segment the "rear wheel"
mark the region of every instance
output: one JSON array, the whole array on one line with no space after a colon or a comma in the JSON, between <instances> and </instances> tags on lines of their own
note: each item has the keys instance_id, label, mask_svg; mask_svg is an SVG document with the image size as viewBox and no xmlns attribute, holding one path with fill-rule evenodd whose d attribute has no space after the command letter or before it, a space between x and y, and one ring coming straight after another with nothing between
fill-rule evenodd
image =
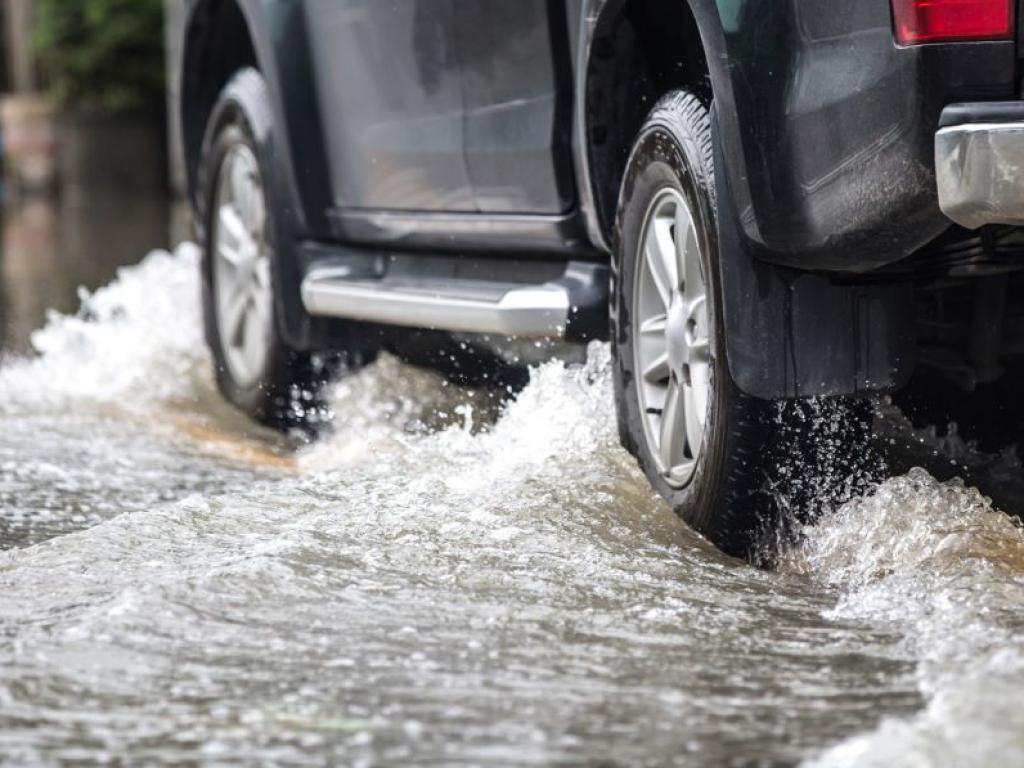
<instances>
[{"instance_id":1,"label":"rear wheel","mask_svg":"<svg viewBox=\"0 0 1024 768\"><path fill-rule=\"evenodd\" d=\"M707 109L694 95L680 91L662 98L649 117L631 151L621 191L618 213L612 313L619 429L623 445L633 454L653 486L689 524L727 553L754 559L769 558L786 533L822 505L842 495L847 475L855 468L848 458L862 450L869 432L867 419L852 419L848 400L772 402L746 396L734 383L727 366L719 262L711 125Z\"/></svg>"}]
</instances>

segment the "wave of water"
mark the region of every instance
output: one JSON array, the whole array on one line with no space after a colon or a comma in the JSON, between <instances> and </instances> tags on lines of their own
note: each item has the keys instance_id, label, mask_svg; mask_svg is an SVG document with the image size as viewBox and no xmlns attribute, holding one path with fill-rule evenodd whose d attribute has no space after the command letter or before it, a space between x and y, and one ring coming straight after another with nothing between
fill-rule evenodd
<instances>
[{"instance_id":1,"label":"wave of water","mask_svg":"<svg viewBox=\"0 0 1024 768\"><path fill-rule=\"evenodd\" d=\"M81 291L82 304L79 313L69 316L51 312L46 325L32 334L32 344L39 355L30 358L7 360L0 372L0 411L35 409L57 410L63 405L79 408L84 403L105 403L120 407L138 406L149 410L154 403L187 398L195 393L197 380L209 378L199 310L198 248L186 243L173 254L156 251L136 266L121 269L115 282L94 292Z\"/></svg>"},{"instance_id":2,"label":"wave of water","mask_svg":"<svg viewBox=\"0 0 1024 768\"><path fill-rule=\"evenodd\" d=\"M22 546L97 523L123 513L179 499L193 491L214 493L288 470L276 443L248 439L261 433L224 405L215 391L201 331L197 247L186 243L174 253L154 252L137 265L120 270L117 280L93 293L82 291L81 309L74 315L51 314L45 326L32 334L35 356L3 359L0 372L0 546Z\"/></svg>"},{"instance_id":3,"label":"wave of water","mask_svg":"<svg viewBox=\"0 0 1024 768\"><path fill-rule=\"evenodd\" d=\"M863 620L893 627L905 634L906 653L916 660L918 684L927 704L923 712L911 719L885 719L876 730L838 745L810 764L816 766L998 766L1024 763L1024 533L1019 521L993 509L989 500L960 482L940 483L919 468L904 476L888 480L870 495L849 504L807 532L807 539L792 561L816 579L839 590L839 600L829 617Z\"/></svg>"},{"instance_id":4,"label":"wave of water","mask_svg":"<svg viewBox=\"0 0 1024 768\"><path fill-rule=\"evenodd\" d=\"M616 442L607 346L593 345L583 367L550 363L533 370L529 386L494 419L492 400L387 357L334 387L335 432L295 454L239 419L215 396L200 332L196 250L185 245L174 255L155 253L86 300L78 317L54 316L34 339L40 355L0 367L0 496L5 518L26 523L0 559L0 760L13 764L105 759L142 763L546 763L693 764L811 759L817 765L1006 765L1023 758L1024 542L1020 528L969 488L939 484L920 470L890 480L815 525L777 573L757 570L719 555L664 508Z\"/></svg>"}]
</instances>

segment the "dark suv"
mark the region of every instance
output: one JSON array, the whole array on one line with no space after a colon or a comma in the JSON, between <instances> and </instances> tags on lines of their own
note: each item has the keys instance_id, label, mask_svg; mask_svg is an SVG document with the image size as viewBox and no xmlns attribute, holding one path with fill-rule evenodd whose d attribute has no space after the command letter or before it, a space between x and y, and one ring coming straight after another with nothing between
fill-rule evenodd
<instances>
[{"instance_id":1,"label":"dark suv","mask_svg":"<svg viewBox=\"0 0 1024 768\"><path fill-rule=\"evenodd\" d=\"M971 393L1007 380L1024 348L1024 316L1016 289L1024 211L1024 106L1020 94L1015 0L793 0L760 4L741 0L186 0L179 115L189 188L204 255L206 331L226 398L265 423L288 426L303 414L295 393L313 391L324 376L327 350L354 366L384 347L415 358L452 359L449 349L499 350L521 340L612 341L620 435L655 487L691 524L728 552L748 555L755 537L780 519L774 440L805 413L786 404L824 395L840 402L905 386L915 371L940 372L943 387Z\"/></svg>"}]
</instances>

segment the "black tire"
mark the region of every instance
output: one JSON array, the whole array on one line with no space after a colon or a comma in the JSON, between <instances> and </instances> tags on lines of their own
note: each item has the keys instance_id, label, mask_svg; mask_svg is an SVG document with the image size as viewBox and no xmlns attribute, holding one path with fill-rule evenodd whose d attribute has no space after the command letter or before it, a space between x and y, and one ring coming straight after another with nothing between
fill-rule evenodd
<instances>
[{"instance_id":1,"label":"black tire","mask_svg":"<svg viewBox=\"0 0 1024 768\"><path fill-rule=\"evenodd\" d=\"M272 214L277 211L271 159L274 155L270 101L265 81L258 71L248 68L239 71L223 89L208 126L198 176L202 246L203 307L206 338L212 354L217 385L228 401L257 421L275 429L314 432L328 417L320 397L322 386L333 374L336 364L334 356L296 350L289 347L282 335L280 257L291 237L282 224L283 218ZM266 236L271 252L272 320L264 356L265 362L254 381L243 383L236 380L227 361L222 332L218 322L216 272L214 268L214 236L217 211L216 199L221 168L227 154L238 145L245 145L255 155L263 181L264 204L266 212Z\"/></svg>"},{"instance_id":2,"label":"black tire","mask_svg":"<svg viewBox=\"0 0 1024 768\"><path fill-rule=\"evenodd\" d=\"M727 368L720 271L711 123L707 107L694 95L678 90L662 98L648 117L631 151L621 189L617 218L611 311L618 424L622 445L634 455L654 488L688 524L726 553L760 562L770 560L778 548L826 497L836 498L850 493L842 488L848 469L843 448L861 449L871 428L865 419L849 421L847 400L823 400L775 403L747 396L735 384ZM715 329L710 342L711 372L703 441L689 480L681 487L673 487L660 472L644 432L634 359L634 329L631 315L640 241L649 205L669 186L683 195L695 222L706 289L709 325Z\"/></svg>"}]
</instances>

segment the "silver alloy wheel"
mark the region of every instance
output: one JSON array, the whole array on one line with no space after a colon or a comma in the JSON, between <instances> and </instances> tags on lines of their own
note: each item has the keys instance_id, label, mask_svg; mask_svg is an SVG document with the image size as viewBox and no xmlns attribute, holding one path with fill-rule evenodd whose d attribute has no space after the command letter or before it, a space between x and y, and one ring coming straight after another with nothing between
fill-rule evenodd
<instances>
[{"instance_id":1,"label":"silver alloy wheel","mask_svg":"<svg viewBox=\"0 0 1024 768\"><path fill-rule=\"evenodd\" d=\"M270 252L267 234L267 215L262 182L258 162L252 150L244 144L236 144L225 155L219 172L216 198L216 214L213 224L212 241L214 248L214 285L217 320L225 360L233 380L240 387L250 387L258 381L266 365L272 330L272 294Z\"/></svg>"},{"instance_id":2,"label":"silver alloy wheel","mask_svg":"<svg viewBox=\"0 0 1024 768\"><path fill-rule=\"evenodd\" d=\"M645 215L637 258L633 300L634 358L641 417L650 454L654 457L659 474L673 487L683 487L691 478L702 446L711 381L711 343L706 284L695 223L688 205L680 192L668 187L656 195Z\"/></svg>"}]
</instances>

